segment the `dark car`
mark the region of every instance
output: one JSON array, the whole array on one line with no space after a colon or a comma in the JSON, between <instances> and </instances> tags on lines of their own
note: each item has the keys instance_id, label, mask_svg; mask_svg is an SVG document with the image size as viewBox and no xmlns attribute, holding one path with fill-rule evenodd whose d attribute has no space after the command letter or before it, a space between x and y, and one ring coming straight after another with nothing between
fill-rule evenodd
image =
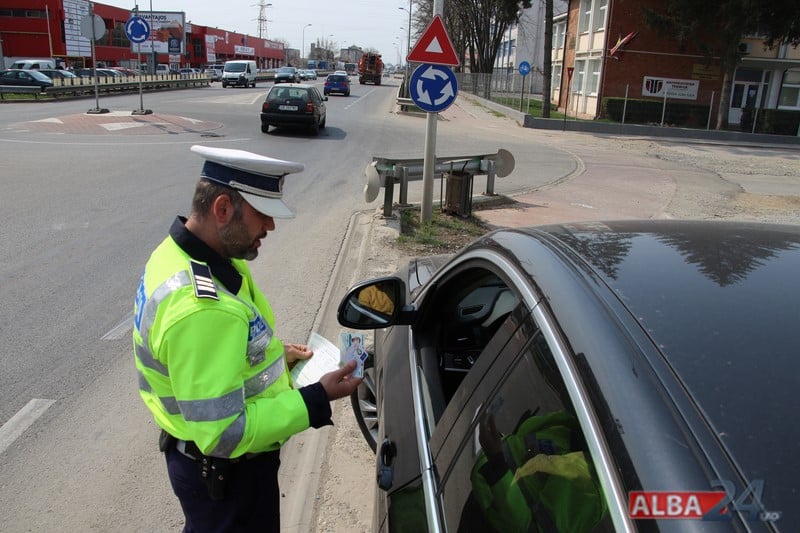
<instances>
[{"instance_id":1,"label":"dark car","mask_svg":"<svg viewBox=\"0 0 800 533\"><path fill-rule=\"evenodd\" d=\"M344 96L350 96L350 80L348 75L335 73L327 76L324 83L323 91L325 95L336 93L344 94Z\"/></svg>"},{"instance_id":2,"label":"dark car","mask_svg":"<svg viewBox=\"0 0 800 533\"><path fill-rule=\"evenodd\" d=\"M53 83L52 79L35 69L12 69L8 70L0 71L0 85L21 86L27 86L40 87L43 91L48 87L52 87Z\"/></svg>"},{"instance_id":3,"label":"dark car","mask_svg":"<svg viewBox=\"0 0 800 533\"><path fill-rule=\"evenodd\" d=\"M357 284L342 300L337 319L347 329L377 329L365 377L353 399L355 413L366 439L377 452L376 531L800 531L796 461L800 432L794 408L800 375L800 281L800 227L746 223L682 221L626 221L570 224L522 229L499 229L480 238L454 256L415 259L398 275Z\"/></svg>"},{"instance_id":4,"label":"dark car","mask_svg":"<svg viewBox=\"0 0 800 533\"><path fill-rule=\"evenodd\" d=\"M58 69L38 69L39 72L47 76L52 80L59 79L74 79L78 77L75 74L68 70Z\"/></svg>"},{"instance_id":5,"label":"dark car","mask_svg":"<svg viewBox=\"0 0 800 533\"><path fill-rule=\"evenodd\" d=\"M274 84L283 83L296 83L300 81L300 76L298 70L294 67L280 67L276 72L274 78Z\"/></svg>"},{"instance_id":6,"label":"dark car","mask_svg":"<svg viewBox=\"0 0 800 533\"><path fill-rule=\"evenodd\" d=\"M326 106L327 96L322 96L314 86L303 84L290 84L271 87L262 105L261 117L261 129L262 133L269 133L269 126L301 126L308 127L314 135L318 134L320 129L326 126Z\"/></svg>"}]
</instances>

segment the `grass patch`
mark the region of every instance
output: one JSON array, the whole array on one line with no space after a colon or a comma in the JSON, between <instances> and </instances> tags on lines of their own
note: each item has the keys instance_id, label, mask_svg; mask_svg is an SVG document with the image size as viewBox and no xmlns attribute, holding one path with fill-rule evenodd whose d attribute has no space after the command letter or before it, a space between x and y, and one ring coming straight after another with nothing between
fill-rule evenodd
<instances>
[{"instance_id":1,"label":"grass patch","mask_svg":"<svg viewBox=\"0 0 800 533\"><path fill-rule=\"evenodd\" d=\"M400 210L400 235L397 242L399 248L410 255L430 255L454 253L466 245L487 232L488 230L481 220L473 216L463 217L442 212L439 207L434 205L430 222L422 224L420 220L420 207L413 207Z\"/></svg>"}]
</instances>

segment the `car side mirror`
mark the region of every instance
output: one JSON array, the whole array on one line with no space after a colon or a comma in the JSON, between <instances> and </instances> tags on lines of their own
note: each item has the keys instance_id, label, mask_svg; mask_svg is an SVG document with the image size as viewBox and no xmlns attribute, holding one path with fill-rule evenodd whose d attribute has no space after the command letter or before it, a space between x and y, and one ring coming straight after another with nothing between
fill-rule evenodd
<instances>
[{"instance_id":1,"label":"car side mirror","mask_svg":"<svg viewBox=\"0 0 800 533\"><path fill-rule=\"evenodd\" d=\"M322 100L327 101L328 101L328 97L326 96L324 96L323 95Z\"/></svg>"},{"instance_id":2,"label":"car side mirror","mask_svg":"<svg viewBox=\"0 0 800 533\"><path fill-rule=\"evenodd\" d=\"M383 277L361 283L350 289L339 305L337 316L339 322L342 326L355 329L370 329L381 328L403 323L408 323L406 316L409 310L405 308L405 300L406 288L404 282L399 277Z\"/></svg>"}]
</instances>

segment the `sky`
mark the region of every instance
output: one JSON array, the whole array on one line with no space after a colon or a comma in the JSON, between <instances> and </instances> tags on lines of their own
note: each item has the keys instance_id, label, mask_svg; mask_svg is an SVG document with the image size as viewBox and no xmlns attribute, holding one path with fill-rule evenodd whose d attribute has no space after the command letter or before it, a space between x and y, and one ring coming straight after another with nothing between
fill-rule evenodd
<instances>
[{"instance_id":1,"label":"sky","mask_svg":"<svg viewBox=\"0 0 800 533\"><path fill-rule=\"evenodd\" d=\"M264 0L264 4L273 4L264 10L267 21L265 38L285 41L290 48L299 48L304 45L306 56L311 44L319 40L335 43L337 50L354 44L363 49L375 49L382 53L385 63L396 64L402 52L403 59L407 54L408 0ZM184 11L187 22L258 36L261 0L152 0L152 11ZM130 9L136 4L136 0L96 0L100 3ZM138 0L140 10L151 10L151 0Z\"/></svg>"}]
</instances>

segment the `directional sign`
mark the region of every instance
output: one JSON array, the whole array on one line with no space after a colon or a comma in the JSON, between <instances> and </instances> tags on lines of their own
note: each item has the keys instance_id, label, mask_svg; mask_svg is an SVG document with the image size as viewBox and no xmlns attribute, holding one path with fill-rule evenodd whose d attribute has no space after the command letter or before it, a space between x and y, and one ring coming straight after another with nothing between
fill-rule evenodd
<instances>
[{"instance_id":1,"label":"directional sign","mask_svg":"<svg viewBox=\"0 0 800 533\"><path fill-rule=\"evenodd\" d=\"M519 73L523 76L525 76L529 74L531 70L531 68L530 64L526 61L522 61L519 65Z\"/></svg>"},{"instance_id":2,"label":"directional sign","mask_svg":"<svg viewBox=\"0 0 800 533\"><path fill-rule=\"evenodd\" d=\"M432 113L437 113L446 109L454 102L458 92L457 79L451 69L446 66L428 65L421 65L415 69L410 78L410 94L415 105L424 111Z\"/></svg>"},{"instance_id":3,"label":"directional sign","mask_svg":"<svg viewBox=\"0 0 800 533\"><path fill-rule=\"evenodd\" d=\"M440 16L436 15L421 37L408 54L407 60L411 62L416 62L440 65L458 66L459 62L454 48Z\"/></svg>"},{"instance_id":4,"label":"directional sign","mask_svg":"<svg viewBox=\"0 0 800 533\"><path fill-rule=\"evenodd\" d=\"M129 40L134 43L140 43L144 42L149 38L150 32L150 27L146 20L137 16L133 16L125 23L125 31Z\"/></svg>"}]
</instances>

